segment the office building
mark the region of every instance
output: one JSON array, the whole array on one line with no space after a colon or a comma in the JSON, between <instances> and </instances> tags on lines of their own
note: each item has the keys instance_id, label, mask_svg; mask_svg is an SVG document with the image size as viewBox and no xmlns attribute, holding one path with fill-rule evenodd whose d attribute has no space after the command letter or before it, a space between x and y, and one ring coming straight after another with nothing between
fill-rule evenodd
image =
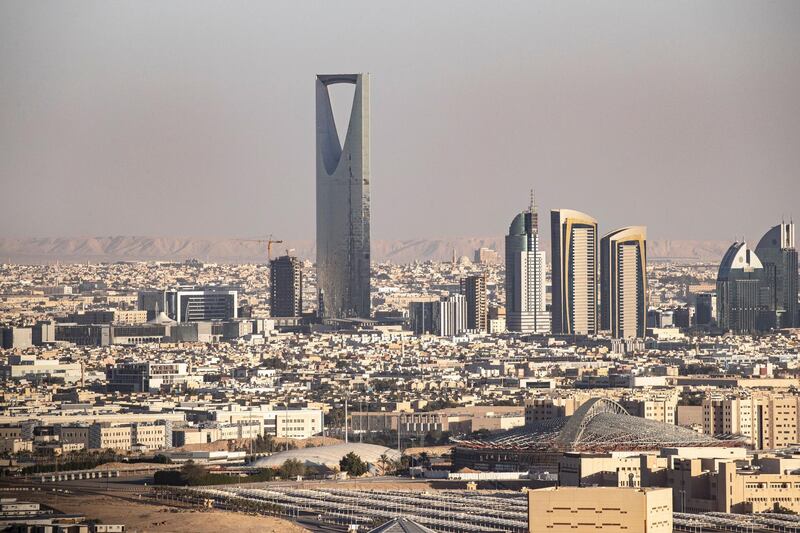
<instances>
[{"instance_id":1,"label":"office building","mask_svg":"<svg viewBox=\"0 0 800 533\"><path fill-rule=\"evenodd\" d=\"M35 346L41 346L55 343L56 339L55 338L56 322L51 320L39 321L32 327L32 341Z\"/></svg>"},{"instance_id":2,"label":"office building","mask_svg":"<svg viewBox=\"0 0 800 533\"><path fill-rule=\"evenodd\" d=\"M603 237L600 244L601 301L600 306L602 329L608 331L616 338L644 338L646 330L647 290L646 259L646 228L642 226L632 226L612 231Z\"/></svg>"},{"instance_id":3,"label":"office building","mask_svg":"<svg viewBox=\"0 0 800 533\"><path fill-rule=\"evenodd\" d=\"M467 301L465 296L461 294L454 294L436 301L426 301L410 302L409 307L409 320L412 331L418 335L429 334L441 336L454 336L463 334L467 329Z\"/></svg>"},{"instance_id":4,"label":"office building","mask_svg":"<svg viewBox=\"0 0 800 533\"><path fill-rule=\"evenodd\" d=\"M303 308L302 299L302 262L296 257L286 255L270 261L270 317L298 317L302 315Z\"/></svg>"},{"instance_id":5,"label":"office building","mask_svg":"<svg viewBox=\"0 0 800 533\"><path fill-rule=\"evenodd\" d=\"M7 327L5 328L0 328L0 334L3 349L23 349L33 346L32 328L12 327Z\"/></svg>"},{"instance_id":6,"label":"office building","mask_svg":"<svg viewBox=\"0 0 800 533\"><path fill-rule=\"evenodd\" d=\"M102 324L142 324L148 320L148 314L146 310L90 310L77 313L70 313L58 322L73 323L81 325Z\"/></svg>"},{"instance_id":7,"label":"office building","mask_svg":"<svg viewBox=\"0 0 800 533\"><path fill-rule=\"evenodd\" d=\"M33 354L15 355L8 355L8 363L0 366L0 378L7 380L20 380L37 381L43 379L53 380L57 379L69 383L79 382L82 375L82 368L80 363L70 363L62 362L56 359L39 359Z\"/></svg>"},{"instance_id":8,"label":"office building","mask_svg":"<svg viewBox=\"0 0 800 533\"><path fill-rule=\"evenodd\" d=\"M716 324L717 308L717 298L716 293L703 292L695 295L695 325L700 326L710 326Z\"/></svg>"},{"instance_id":9,"label":"office building","mask_svg":"<svg viewBox=\"0 0 800 533\"><path fill-rule=\"evenodd\" d=\"M548 333L550 329L550 317L546 308L546 262L545 253L539 250L538 216L532 196L529 210L520 213L515 217L510 225L508 234L505 239L506 247L506 277L505 284L506 298L507 330L528 333Z\"/></svg>"},{"instance_id":10,"label":"office building","mask_svg":"<svg viewBox=\"0 0 800 533\"><path fill-rule=\"evenodd\" d=\"M795 226L792 222L782 224L773 227L763 236L756 247L755 252L763 267L763 282L766 286L767 322L764 326L772 328L789 328L798 326L798 268L798 255L795 245Z\"/></svg>"},{"instance_id":11,"label":"office building","mask_svg":"<svg viewBox=\"0 0 800 533\"><path fill-rule=\"evenodd\" d=\"M138 302L140 310L148 311L148 317L157 320L159 313L164 312L171 319L179 323L186 322L220 320L230 320L238 317L238 295L237 290L221 287L182 287L165 291L148 291L140 292L138 296Z\"/></svg>"},{"instance_id":12,"label":"office building","mask_svg":"<svg viewBox=\"0 0 800 533\"><path fill-rule=\"evenodd\" d=\"M145 393L157 393L163 391L184 390L191 377L188 373L188 365L184 363L169 363L133 362L131 363L121 363L107 368L106 373L108 391L122 392Z\"/></svg>"},{"instance_id":13,"label":"office building","mask_svg":"<svg viewBox=\"0 0 800 533\"><path fill-rule=\"evenodd\" d=\"M137 297L137 309L146 311L148 319L153 319L161 312L167 312L167 292L163 290L146 290L144 291L139 291Z\"/></svg>"},{"instance_id":14,"label":"office building","mask_svg":"<svg viewBox=\"0 0 800 533\"><path fill-rule=\"evenodd\" d=\"M68 342L81 346L107 346L111 344L111 326L107 324L82 325L71 323L57 323L55 327L55 341Z\"/></svg>"},{"instance_id":15,"label":"office building","mask_svg":"<svg viewBox=\"0 0 800 533\"><path fill-rule=\"evenodd\" d=\"M715 458L689 458L685 459L675 459L673 467L667 471L667 486L672 488L674 511L692 513L715 512L749 514L754 513L772 512L781 507L794 514L800 512L800 476L789 473L797 469L797 460L784 460L789 468L770 468L770 463L780 464L782 460L764 461L760 469L739 470L737 463L731 460L721 461Z\"/></svg>"},{"instance_id":16,"label":"office building","mask_svg":"<svg viewBox=\"0 0 800 533\"><path fill-rule=\"evenodd\" d=\"M565 209L551 210L552 303L551 308L553 333L571 335L592 335L597 333L597 267L598 225L595 219L581 212Z\"/></svg>"},{"instance_id":17,"label":"office building","mask_svg":"<svg viewBox=\"0 0 800 533\"><path fill-rule=\"evenodd\" d=\"M666 488L570 487L548 487L528 491L529 532L534 533L548 533L561 530L582 533L594 532L599 530L626 531L645 533L673 533L673 518L672 491Z\"/></svg>"},{"instance_id":18,"label":"office building","mask_svg":"<svg viewBox=\"0 0 800 533\"><path fill-rule=\"evenodd\" d=\"M488 304L486 282L486 274L480 274L462 278L460 282L461 294L465 296L467 305L467 329L474 332L486 332L488 328Z\"/></svg>"},{"instance_id":19,"label":"office building","mask_svg":"<svg viewBox=\"0 0 800 533\"><path fill-rule=\"evenodd\" d=\"M720 265L717 277L717 324L722 330L738 333L750 333L767 329L771 322L768 307L765 303L768 299L768 288L764 283L764 268L758 256L743 242L735 242L727 251Z\"/></svg>"},{"instance_id":20,"label":"office building","mask_svg":"<svg viewBox=\"0 0 800 533\"><path fill-rule=\"evenodd\" d=\"M126 424L96 423L89 426L88 437L88 449L111 449L119 451L127 451L135 447L147 450L163 449L172 447L172 423L168 421L160 421L156 423L145 424L141 423Z\"/></svg>"},{"instance_id":21,"label":"office building","mask_svg":"<svg viewBox=\"0 0 800 533\"><path fill-rule=\"evenodd\" d=\"M318 75L316 81L316 194L317 278L320 297L320 311L323 318L370 318L370 79L368 74L339 74L335 75ZM338 83L355 84L353 103L346 135L343 143L339 140L328 87Z\"/></svg>"}]
</instances>

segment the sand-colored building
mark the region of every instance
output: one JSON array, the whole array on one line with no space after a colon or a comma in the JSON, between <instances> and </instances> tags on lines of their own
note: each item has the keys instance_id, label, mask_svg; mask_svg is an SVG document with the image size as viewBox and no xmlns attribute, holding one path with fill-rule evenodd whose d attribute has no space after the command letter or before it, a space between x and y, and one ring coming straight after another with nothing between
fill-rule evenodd
<instances>
[{"instance_id":1,"label":"sand-colored building","mask_svg":"<svg viewBox=\"0 0 800 533\"><path fill-rule=\"evenodd\" d=\"M649 488L645 489L600 487L587 488L567 487L550 487L529 491L529 533L551 533L561 531L573 533L582 533L595 532L601 529L609 531L627 531L641 533L672 533L673 527L671 490L667 488Z\"/></svg>"},{"instance_id":2,"label":"sand-colored building","mask_svg":"<svg viewBox=\"0 0 800 533\"><path fill-rule=\"evenodd\" d=\"M800 475L796 475L783 473L789 469L771 464L765 469L770 472L778 471L782 473L765 473L758 471L738 470L735 462L710 459L684 459L675 461L674 468L668 471L668 484L673 490L673 504L676 511L697 512L756 513L773 511L779 508L789 509L795 513L800 512Z\"/></svg>"},{"instance_id":3,"label":"sand-colored building","mask_svg":"<svg viewBox=\"0 0 800 533\"><path fill-rule=\"evenodd\" d=\"M760 393L751 397L743 398L714 398L703 400L703 432L710 435L739 434L747 437L754 449L769 450L784 448L800 442L800 424L798 424L798 411L800 411L800 396L780 394Z\"/></svg>"}]
</instances>

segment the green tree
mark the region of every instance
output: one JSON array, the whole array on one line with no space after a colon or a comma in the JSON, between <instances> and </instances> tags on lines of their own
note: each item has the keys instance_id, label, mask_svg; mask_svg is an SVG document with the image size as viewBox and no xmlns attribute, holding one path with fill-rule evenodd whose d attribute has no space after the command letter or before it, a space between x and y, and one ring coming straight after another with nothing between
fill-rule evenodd
<instances>
[{"instance_id":1,"label":"green tree","mask_svg":"<svg viewBox=\"0 0 800 533\"><path fill-rule=\"evenodd\" d=\"M202 466L195 463L191 460L188 460L181 469L182 476L188 485L193 485L200 479L204 477L207 473L206 469Z\"/></svg>"},{"instance_id":2,"label":"green tree","mask_svg":"<svg viewBox=\"0 0 800 533\"><path fill-rule=\"evenodd\" d=\"M279 470L280 476L284 479L289 479L294 478L305 475L305 471L306 469L305 465L302 461L295 459L289 459L282 464Z\"/></svg>"},{"instance_id":3,"label":"green tree","mask_svg":"<svg viewBox=\"0 0 800 533\"><path fill-rule=\"evenodd\" d=\"M350 452L341 459L339 463L342 472L347 472L350 476L357 477L361 476L368 471L368 465L358 455L353 452Z\"/></svg>"},{"instance_id":4,"label":"green tree","mask_svg":"<svg viewBox=\"0 0 800 533\"><path fill-rule=\"evenodd\" d=\"M385 475L393 470L394 462L390 459L386 453L385 453L380 456L378 460L378 464L381 470L381 474Z\"/></svg>"}]
</instances>

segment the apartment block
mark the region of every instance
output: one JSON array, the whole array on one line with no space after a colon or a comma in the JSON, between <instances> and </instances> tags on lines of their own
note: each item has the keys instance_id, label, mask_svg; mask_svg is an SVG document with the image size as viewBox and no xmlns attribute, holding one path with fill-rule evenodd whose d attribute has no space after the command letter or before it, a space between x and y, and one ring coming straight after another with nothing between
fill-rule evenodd
<instances>
[{"instance_id":1,"label":"apartment block","mask_svg":"<svg viewBox=\"0 0 800 533\"><path fill-rule=\"evenodd\" d=\"M798 425L798 410L800 410L800 396L765 393L759 393L747 398L710 398L703 401L703 429L705 434L716 435L739 434L747 437L752 447L758 450L781 449L800 442L800 429Z\"/></svg>"}]
</instances>

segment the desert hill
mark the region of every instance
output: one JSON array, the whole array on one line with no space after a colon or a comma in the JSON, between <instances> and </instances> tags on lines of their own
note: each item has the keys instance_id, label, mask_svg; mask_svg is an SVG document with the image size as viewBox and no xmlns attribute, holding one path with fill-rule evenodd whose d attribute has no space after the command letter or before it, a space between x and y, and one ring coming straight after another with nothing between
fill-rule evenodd
<instances>
[{"instance_id":1,"label":"desert hill","mask_svg":"<svg viewBox=\"0 0 800 533\"><path fill-rule=\"evenodd\" d=\"M176 260L195 259L214 262L260 262L266 260L266 245L253 240L230 238L122 236L100 237L0 238L0 262L35 263L60 262L98 262L152 260ZM503 252L503 237L459 238L392 240L372 239L372 256L374 261L410 262L416 260L449 260L453 254L472 258L475 249L484 246ZM678 259L716 262L720 260L729 243L720 241L674 240L654 240L648 242L648 254L651 259ZM313 260L315 253L313 240L294 240L273 246L273 257L281 254L292 248L297 256ZM549 251L549 243L543 242L544 250Z\"/></svg>"}]
</instances>

